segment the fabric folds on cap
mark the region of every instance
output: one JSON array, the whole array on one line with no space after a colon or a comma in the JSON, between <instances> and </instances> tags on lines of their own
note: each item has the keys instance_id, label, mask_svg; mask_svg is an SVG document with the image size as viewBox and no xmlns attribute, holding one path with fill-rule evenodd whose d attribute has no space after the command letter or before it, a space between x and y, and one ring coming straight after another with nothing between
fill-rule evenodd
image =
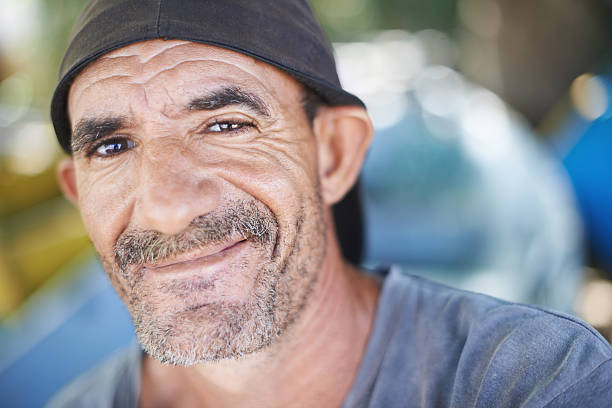
<instances>
[{"instance_id":1,"label":"fabric folds on cap","mask_svg":"<svg viewBox=\"0 0 612 408\"><path fill-rule=\"evenodd\" d=\"M305 0L92 0L84 9L75 27L60 69L60 80L51 102L51 116L58 140L65 151L71 153L71 132L67 112L67 97L72 80L85 66L105 53L135 42L159 38L187 40L222 47L248 55L281 69L319 94L326 103L333 106L348 105L364 106L360 99L342 89L339 81L331 48L309 5Z\"/></svg>"}]
</instances>

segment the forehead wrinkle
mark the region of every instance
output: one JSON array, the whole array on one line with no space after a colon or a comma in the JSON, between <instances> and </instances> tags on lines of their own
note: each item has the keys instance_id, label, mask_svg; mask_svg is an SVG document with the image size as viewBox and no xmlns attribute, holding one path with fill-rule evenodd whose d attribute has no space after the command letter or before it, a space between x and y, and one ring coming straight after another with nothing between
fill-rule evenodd
<instances>
[{"instance_id":1,"label":"forehead wrinkle","mask_svg":"<svg viewBox=\"0 0 612 408\"><path fill-rule=\"evenodd\" d=\"M69 89L68 99L69 107L72 100L81 98L84 93L103 82L109 80L119 80L123 78L128 78L134 76L134 68L132 63L126 66L127 62L119 62L103 61L104 56L84 68L84 70L78 74ZM126 61L135 57L125 57Z\"/></svg>"},{"instance_id":2,"label":"forehead wrinkle","mask_svg":"<svg viewBox=\"0 0 612 408\"><path fill-rule=\"evenodd\" d=\"M268 91L268 85L258 79L265 77L262 68L273 68L266 64L262 63L251 57L218 47L205 45L187 41L171 41L152 40L132 44L115 50L95 61L78 76L86 80L88 76L95 76L97 72L117 70L118 64L122 70L131 71L130 74L122 74L126 77L133 76L141 76L133 79L133 83L145 84L158 75L188 63L211 62L222 64L239 70L249 75ZM185 47L187 51L192 50L190 58L185 51L178 52L173 63L159 72L155 66L151 67L149 64L153 59L167 57L167 52ZM122 59L128 60L135 59L139 62L137 68L133 63L126 66L118 62ZM145 53L152 48L157 48L161 45L165 45L161 49L157 49L153 52ZM221 55L202 55L202 52L217 54ZM100 78L94 81L90 86L104 79ZM109 67L105 66L105 62L113 65ZM244 65L248 65L252 69L248 69ZM201 55L194 57L193 53ZM230 62L237 60L238 64ZM87 69L95 68L93 72ZM150 75L143 75L148 71ZM118 77L121 75L114 75L112 77Z\"/></svg>"},{"instance_id":3,"label":"forehead wrinkle","mask_svg":"<svg viewBox=\"0 0 612 408\"><path fill-rule=\"evenodd\" d=\"M116 74L105 77L99 78L90 83L82 86L83 87L74 86L80 82L78 77L73 85L71 85L69 91L67 100L68 104L68 115L70 119L73 113L72 107L75 102L82 98L84 94L92 91L94 87L101 86L102 83L106 81L112 81L131 76L126 74Z\"/></svg>"},{"instance_id":4,"label":"forehead wrinkle","mask_svg":"<svg viewBox=\"0 0 612 408\"><path fill-rule=\"evenodd\" d=\"M117 75L113 75L106 77L99 78L88 84L83 88L74 96L82 94L85 91L103 82L122 78L131 77L131 75L123 74L115 74Z\"/></svg>"},{"instance_id":5,"label":"forehead wrinkle","mask_svg":"<svg viewBox=\"0 0 612 408\"><path fill-rule=\"evenodd\" d=\"M213 90L225 87L236 87L246 91L250 91L256 95L267 94L269 97L264 100L264 104L270 107L274 107L278 109L278 102L273 98L269 98L276 94L271 86L262 81L254 74L234 65L221 60L213 59L206 59L201 59L181 61L171 66L160 71L156 71L152 76L145 79L139 78L143 81L134 81L134 83L141 84L146 88L156 86L150 83L156 80L163 75L182 65L202 62L207 63L212 62L228 66L233 70L237 70L246 75L246 78L239 78L229 72L225 75L220 76L219 74L205 76L206 80L212 84L204 87ZM175 100L166 86L163 85L165 82L161 80L163 88L171 101L176 104ZM194 92L191 96L200 96L198 92ZM187 81L193 83L193 77ZM220 69L221 73L225 70Z\"/></svg>"},{"instance_id":6,"label":"forehead wrinkle","mask_svg":"<svg viewBox=\"0 0 612 408\"><path fill-rule=\"evenodd\" d=\"M144 85L142 86L144 98L144 102L151 110L155 110L164 117L168 119L175 119L180 116L181 110L177 103L168 90L166 86L161 87L166 96L169 103L163 100L161 108L156 108L149 103L149 99L148 95L147 86Z\"/></svg>"},{"instance_id":7,"label":"forehead wrinkle","mask_svg":"<svg viewBox=\"0 0 612 408\"><path fill-rule=\"evenodd\" d=\"M129 103L128 109L130 115L126 116L135 122L145 126L148 124L158 121L163 118L164 119L177 119L179 111L176 109L177 114L173 115L167 110L168 103L164 101L162 109L155 108L150 101L146 86L142 85L140 87L140 92L142 96L142 102L147 108L146 114L142 113L141 109L135 110L135 106L134 103ZM164 90L167 96L174 105L176 103L166 88L164 86Z\"/></svg>"},{"instance_id":8,"label":"forehead wrinkle","mask_svg":"<svg viewBox=\"0 0 612 408\"><path fill-rule=\"evenodd\" d=\"M242 64L247 63L254 64L257 60L254 58L238 52L221 47L199 43L186 41L179 43L172 47L167 47L152 55L150 59L168 57L166 52L172 52L172 54L169 58L181 59L197 57L208 59L212 59L224 62L228 60L239 60Z\"/></svg>"},{"instance_id":9,"label":"forehead wrinkle","mask_svg":"<svg viewBox=\"0 0 612 408\"><path fill-rule=\"evenodd\" d=\"M141 83L145 84L153 80L158 76L178 68L186 64L195 64L199 63L206 64L222 71L223 71L223 68L218 66L217 64L229 67L234 70L238 70L247 75L261 84L263 84L258 78L256 74L228 62L224 60L207 57L201 57L199 58L184 59L173 63L173 64L163 68L161 70L157 67L151 68L145 66L142 74ZM228 72L227 76L229 80L231 76L231 71L227 71ZM213 71L211 68L210 72L212 75ZM213 76L209 74L204 77ZM155 71L149 73L146 71ZM215 73L215 77L219 76Z\"/></svg>"},{"instance_id":10,"label":"forehead wrinkle","mask_svg":"<svg viewBox=\"0 0 612 408\"><path fill-rule=\"evenodd\" d=\"M94 80L69 97L74 101L75 96L82 98L84 93L106 80L119 80L121 86L137 85L154 87L151 81L158 79L163 86L164 74L171 75L170 70L191 64L209 64L209 69L205 66L196 66L190 70L185 71L185 78L189 88L194 88L199 81L203 86L197 86L200 92L211 85L227 84L254 91L261 95L268 94L264 99L271 108L276 110L281 109L286 96L274 84L282 84L286 80L296 81L277 69L250 57L217 47L198 44L190 42L168 43L165 47L158 49L159 45L166 45L160 40L155 40L155 45L150 42L136 43L114 51L104 56L106 60L96 67L89 75L91 80L96 75L117 73L118 70L123 72ZM181 90L181 85L178 85L182 75L180 71L169 83ZM174 88L163 87L167 97L174 102ZM143 53L148 57L146 64L141 62ZM80 75L71 88L70 92L74 92ZM155 47L155 53L145 52ZM160 70L165 61L169 65ZM154 58L163 59L153 64ZM121 83L122 78L130 79ZM125 58L125 63L120 61Z\"/></svg>"},{"instance_id":11,"label":"forehead wrinkle","mask_svg":"<svg viewBox=\"0 0 612 408\"><path fill-rule=\"evenodd\" d=\"M137 57L140 62L144 64L148 62L152 59L167 52L168 51L186 44L191 43L188 41L179 41L181 40L167 41L154 40L152 41L145 41L131 44L113 51L103 56L101 59L114 59L132 57ZM153 49L152 43L163 45L160 49Z\"/></svg>"},{"instance_id":12,"label":"forehead wrinkle","mask_svg":"<svg viewBox=\"0 0 612 408\"><path fill-rule=\"evenodd\" d=\"M102 81L118 78L127 77L134 77L136 73L142 73L145 64L155 57L164 53L169 50L181 46L187 42L183 42L177 43L173 42L160 50L144 57L138 50L143 48L140 42L132 45L120 48L102 56L83 71L77 78L87 81L88 77L92 76L94 77L99 76L99 72L112 71L116 70L120 67L125 70L131 73L127 74L115 74L98 78L88 84L84 89L91 87ZM134 80L133 83L140 84L146 83L150 78L142 80ZM131 62L134 60L138 60L138 66ZM111 64L110 68L105 64ZM137 46L136 50L132 49Z\"/></svg>"},{"instance_id":13,"label":"forehead wrinkle","mask_svg":"<svg viewBox=\"0 0 612 408\"><path fill-rule=\"evenodd\" d=\"M88 82L96 79L122 75L129 76L133 75L135 71L135 62L139 60L137 56L130 56L111 58L107 58L106 56L102 56L85 67L76 77L75 82Z\"/></svg>"}]
</instances>

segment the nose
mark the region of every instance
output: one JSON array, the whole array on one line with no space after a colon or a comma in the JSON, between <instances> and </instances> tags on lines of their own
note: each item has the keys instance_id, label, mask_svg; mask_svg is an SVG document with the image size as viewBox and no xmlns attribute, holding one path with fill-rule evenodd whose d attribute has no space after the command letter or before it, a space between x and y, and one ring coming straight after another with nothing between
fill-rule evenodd
<instances>
[{"instance_id":1,"label":"nose","mask_svg":"<svg viewBox=\"0 0 612 408\"><path fill-rule=\"evenodd\" d=\"M155 152L142 160L139 180L140 184L138 189L139 193L135 205L135 217L139 226L145 229L152 229L165 234L175 234L184 230L195 217L209 213L215 209L219 201L220 188L217 182L206 173L205 168L186 154L181 154L179 149L172 149L167 148Z\"/></svg>"}]
</instances>

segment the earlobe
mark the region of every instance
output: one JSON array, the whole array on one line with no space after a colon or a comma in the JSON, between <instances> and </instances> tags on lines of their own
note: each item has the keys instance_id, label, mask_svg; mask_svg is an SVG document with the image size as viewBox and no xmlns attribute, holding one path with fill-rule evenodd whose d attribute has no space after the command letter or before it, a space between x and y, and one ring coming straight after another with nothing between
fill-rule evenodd
<instances>
[{"instance_id":1,"label":"earlobe","mask_svg":"<svg viewBox=\"0 0 612 408\"><path fill-rule=\"evenodd\" d=\"M339 201L349 190L356 180L360 172L364 158L372 138L373 130L369 116L363 108L352 106L343 106L339 107L325 107L320 109L313 123L313 128L318 145L319 177L323 199L326 204L332 205Z\"/></svg>"},{"instance_id":2,"label":"earlobe","mask_svg":"<svg viewBox=\"0 0 612 408\"><path fill-rule=\"evenodd\" d=\"M74 163L72 158L66 158L58 164L57 171L57 176L59 185L65 197L70 201L76 206L78 207L78 191L75 172Z\"/></svg>"}]
</instances>

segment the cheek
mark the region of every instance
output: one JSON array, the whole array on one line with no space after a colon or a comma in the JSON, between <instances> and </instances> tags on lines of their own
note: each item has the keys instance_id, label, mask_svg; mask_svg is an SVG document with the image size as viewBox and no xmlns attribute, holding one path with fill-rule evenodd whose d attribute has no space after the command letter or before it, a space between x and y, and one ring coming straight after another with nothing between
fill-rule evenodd
<instances>
[{"instance_id":1,"label":"cheek","mask_svg":"<svg viewBox=\"0 0 612 408\"><path fill-rule=\"evenodd\" d=\"M252 145L238 149L209 149L209 151L216 150L216 156L225 158L214 164L215 172L231 184L265 204L271 211L279 216L279 223L294 223L289 219L303 204L304 198L311 196L318 185L316 159L313 147L306 143L292 144L293 149L289 149L286 144L280 143L275 145L271 142L264 145Z\"/></svg>"},{"instance_id":2,"label":"cheek","mask_svg":"<svg viewBox=\"0 0 612 408\"><path fill-rule=\"evenodd\" d=\"M113 247L116 239L123 230L129 219L130 203L128 197L131 183L124 178L120 178L102 173L94 176L83 173L77 175L79 194L79 206L82 218L87 231L97 251L104 257L112 256Z\"/></svg>"}]
</instances>

